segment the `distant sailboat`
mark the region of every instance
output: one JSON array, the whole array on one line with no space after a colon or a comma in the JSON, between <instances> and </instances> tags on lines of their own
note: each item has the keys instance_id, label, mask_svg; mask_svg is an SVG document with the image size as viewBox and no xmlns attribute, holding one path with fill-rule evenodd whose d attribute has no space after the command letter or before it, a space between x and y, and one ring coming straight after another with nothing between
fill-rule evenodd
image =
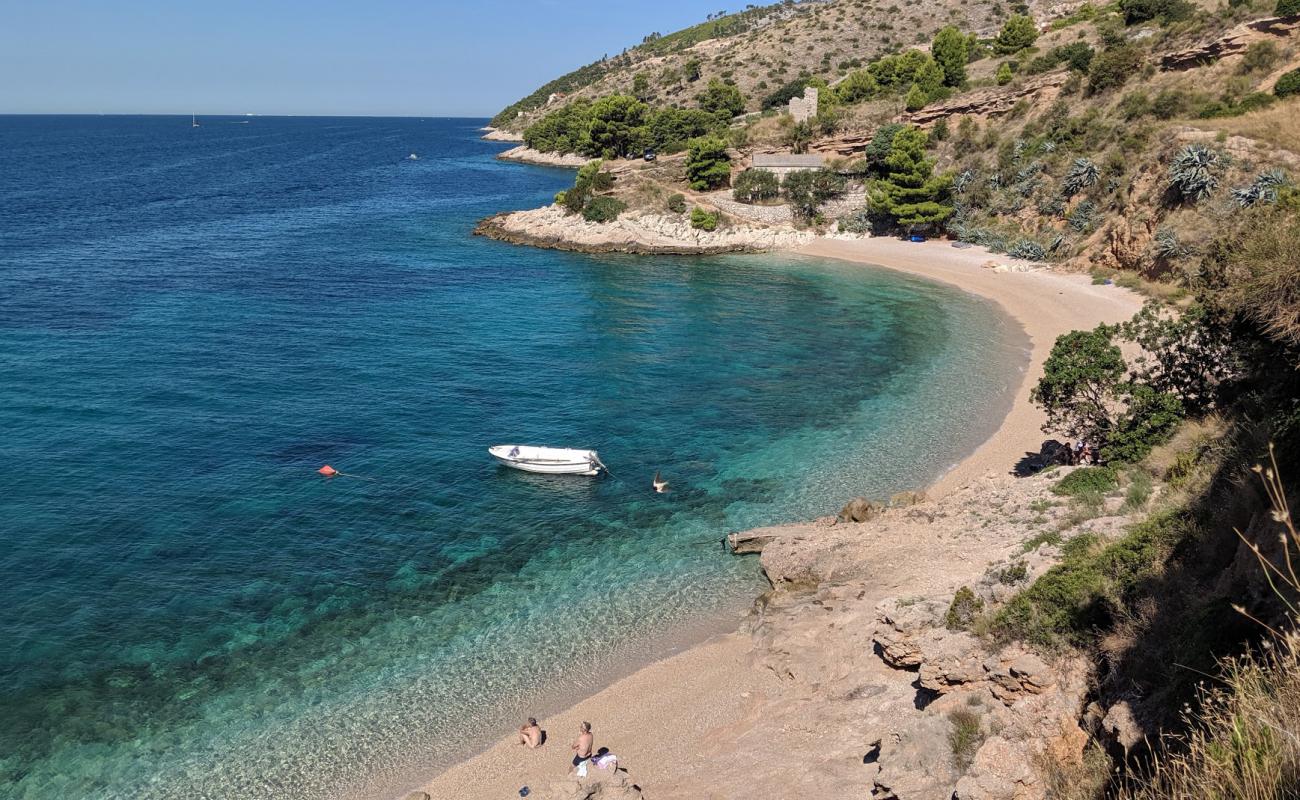
<instances>
[{"instance_id":1,"label":"distant sailboat","mask_svg":"<svg viewBox=\"0 0 1300 800\"><path fill-rule=\"evenodd\" d=\"M196 117L193 113L192 116L192 128L196 128L201 126L197 122Z\"/></svg>"}]
</instances>

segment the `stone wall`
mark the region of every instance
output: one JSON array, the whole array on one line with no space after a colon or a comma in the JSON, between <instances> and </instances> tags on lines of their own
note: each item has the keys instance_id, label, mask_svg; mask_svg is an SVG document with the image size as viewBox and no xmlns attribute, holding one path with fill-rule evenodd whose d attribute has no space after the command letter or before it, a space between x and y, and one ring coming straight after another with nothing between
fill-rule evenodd
<instances>
[{"instance_id":1,"label":"stone wall","mask_svg":"<svg viewBox=\"0 0 1300 800\"><path fill-rule=\"evenodd\" d=\"M789 105L789 112L796 123L805 122L816 116L818 110L819 92L817 88L809 87L805 89L803 98L792 98Z\"/></svg>"}]
</instances>

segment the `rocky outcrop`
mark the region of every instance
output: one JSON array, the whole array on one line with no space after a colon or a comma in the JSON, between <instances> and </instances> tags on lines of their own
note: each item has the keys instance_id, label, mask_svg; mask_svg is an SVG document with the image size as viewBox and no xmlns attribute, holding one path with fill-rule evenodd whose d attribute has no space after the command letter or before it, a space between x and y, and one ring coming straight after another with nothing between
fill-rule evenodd
<instances>
[{"instance_id":1,"label":"rocky outcrop","mask_svg":"<svg viewBox=\"0 0 1300 800\"><path fill-rule=\"evenodd\" d=\"M920 110L901 115L898 121L925 126L954 115L994 116L1008 113L1021 99L1034 98L1046 102L1054 98L1069 77L1067 72L1054 72L1033 78L1017 86L994 88L963 93L956 98L929 106Z\"/></svg>"},{"instance_id":2,"label":"rocky outcrop","mask_svg":"<svg viewBox=\"0 0 1300 800\"><path fill-rule=\"evenodd\" d=\"M497 155L497 159L543 166L549 166L569 168L580 168L593 159L575 154L546 153L522 145L505 151Z\"/></svg>"},{"instance_id":3,"label":"rocky outcrop","mask_svg":"<svg viewBox=\"0 0 1300 800\"><path fill-rule=\"evenodd\" d=\"M639 787L633 783L625 771L620 770L615 772L592 768L587 776L581 777L572 774L564 781L555 783L544 793L539 795L539 800L641 800L643 794Z\"/></svg>"},{"instance_id":4,"label":"rocky outcrop","mask_svg":"<svg viewBox=\"0 0 1300 800\"><path fill-rule=\"evenodd\" d=\"M958 588L964 587L992 611L1060 559L1059 547L1045 543L1027 551L1022 543L1049 528L1069 526L1069 510L1049 489L1070 466L1051 475L989 477L935 500L910 495L885 505L862 499L857 508L871 509L866 522L834 521L766 528L736 536L742 541L762 541L760 561L771 585L751 615L755 665L772 675L781 692L762 703L745 735L746 769L722 776L720 785L753 785L757 796L783 796L772 787L799 785L799 797L842 797L866 788L874 797L908 800L1041 800L1048 795L1047 764L1080 764L1089 738L1082 725L1100 730L1103 711L1086 712L1092 667L1085 659L1058 655L1049 658L1019 644L996 645L969 631L948 629L948 612ZM1117 535L1131 519L1111 515L1082 523L1069 535L1089 531L1105 537Z\"/></svg>"},{"instance_id":5,"label":"rocky outcrop","mask_svg":"<svg viewBox=\"0 0 1300 800\"><path fill-rule=\"evenodd\" d=\"M523 138L522 134L511 131L507 131L489 127L484 129L485 133L481 138L488 141L509 142L523 143Z\"/></svg>"},{"instance_id":6,"label":"rocky outcrop","mask_svg":"<svg viewBox=\"0 0 1300 800\"><path fill-rule=\"evenodd\" d=\"M1241 24L1219 37L1194 47L1166 54L1160 59L1160 68L1165 71L1181 71L1207 65L1229 56L1242 54L1253 43L1270 39L1288 37L1300 29L1300 14L1295 16L1266 18Z\"/></svg>"},{"instance_id":7,"label":"rocky outcrop","mask_svg":"<svg viewBox=\"0 0 1300 800\"><path fill-rule=\"evenodd\" d=\"M481 221L474 232L478 235L518 244L589 253L703 254L759 252L799 246L811 242L815 235L809 232L731 224L721 226L713 232L692 228L686 215L646 212L626 212L613 222L603 223L589 222L553 205L540 209L499 214Z\"/></svg>"}]
</instances>

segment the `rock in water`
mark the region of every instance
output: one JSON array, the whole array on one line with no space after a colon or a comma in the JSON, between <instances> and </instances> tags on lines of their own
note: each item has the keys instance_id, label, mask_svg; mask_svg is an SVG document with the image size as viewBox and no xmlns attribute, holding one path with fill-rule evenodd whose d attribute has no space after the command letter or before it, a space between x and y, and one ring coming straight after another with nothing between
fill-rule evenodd
<instances>
[{"instance_id":1,"label":"rock in water","mask_svg":"<svg viewBox=\"0 0 1300 800\"><path fill-rule=\"evenodd\" d=\"M859 523L868 521L878 516L884 509L878 504L861 497L857 497L849 501L839 514L839 519L844 522L854 522Z\"/></svg>"}]
</instances>

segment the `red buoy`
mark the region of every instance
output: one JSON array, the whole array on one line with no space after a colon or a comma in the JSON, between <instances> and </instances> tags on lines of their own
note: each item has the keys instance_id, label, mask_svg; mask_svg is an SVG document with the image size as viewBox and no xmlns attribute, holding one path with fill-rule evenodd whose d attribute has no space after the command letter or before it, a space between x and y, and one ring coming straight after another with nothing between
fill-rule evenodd
<instances>
[{"instance_id":1,"label":"red buoy","mask_svg":"<svg viewBox=\"0 0 1300 800\"><path fill-rule=\"evenodd\" d=\"M333 467L327 464L321 467L318 471L321 475L328 477L333 477L339 474Z\"/></svg>"}]
</instances>

